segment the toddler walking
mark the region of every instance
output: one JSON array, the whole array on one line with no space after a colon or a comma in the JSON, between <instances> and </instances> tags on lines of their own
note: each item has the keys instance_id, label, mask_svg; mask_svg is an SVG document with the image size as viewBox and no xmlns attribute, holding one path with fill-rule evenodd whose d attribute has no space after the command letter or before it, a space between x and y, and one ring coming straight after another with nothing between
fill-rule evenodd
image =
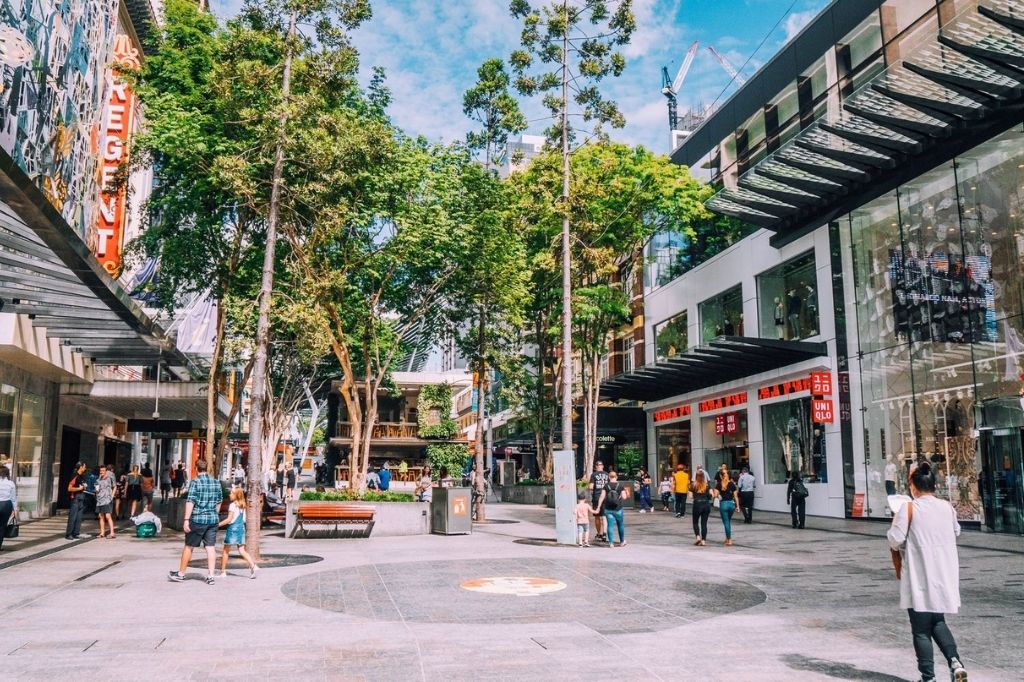
<instances>
[{"instance_id":1,"label":"toddler walking","mask_svg":"<svg viewBox=\"0 0 1024 682\"><path fill-rule=\"evenodd\" d=\"M577 546L584 547L589 547L589 515L597 512L586 502L586 491L580 491L578 494L578 502L575 508L575 512L577 525Z\"/></svg>"},{"instance_id":2,"label":"toddler walking","mask_svg":"<svg viewBox=\"0 0 1024 682\"><path fill-rule=\"evenodd\" d=\"M664 474L661 482L659 485L659 492L663 506L662 511L669 511L672 492L672 484L668 474Z\"/></svg>"}]
</instances>

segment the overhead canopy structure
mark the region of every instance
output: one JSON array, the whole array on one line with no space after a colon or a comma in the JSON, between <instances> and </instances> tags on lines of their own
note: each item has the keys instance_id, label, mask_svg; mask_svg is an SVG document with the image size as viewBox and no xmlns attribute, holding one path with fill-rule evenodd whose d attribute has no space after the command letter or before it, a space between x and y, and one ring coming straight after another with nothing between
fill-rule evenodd
<instances>
[{"instance_id":1,"label":"overhead canopy structure","mask_svg":"<svg viewBox=\"0 0 1024 682\"><path fill-rule=\"evenodd\" d=\"M772 340L758 338L722 336L705 345L692 348L684 353L654 364L646 365L631 373L616 375L601 383L600 392L603 399L623 399L648 402L659 400L740 379L827 355L825 343Z\"/></svg>"},{"instance_id":2,"label":"overhead canopy structure","mask_svg":"<svg viewBox=\"0 0 1024 682\"><path fill-rule=\"evenodd\" d=\"M162 360L172 367L189 367L189 360L179 352L160 326L147 316L120 285L105 272L80 236L64 219L6 151L0 151L0 311L30 315L34 326L45 328L49 338L59 338L64 344L100 365L152 365Z\"/></svg>"},{"instance_id":3,"label":"overhead canopy structure","mask_svg":"<svg viewBox=\"0 0 1024 682\"><path fill-rule=\"evenodd\" d=\"M777 232L774 244L784 243L840 215L1020 121L1024 107L1024 4L1016 0L982 0L977 7L970 7L944 26L933 40L927 40L848 97L839 112L825 115L739 178L737 188L723 189L706 203L710 209Z\"/></svg>"},{"instance_id":4,"label":"overhead canopy structure","mask_svg":"<svg viewBox=\"0 0 1024 682\"><path fill-rule=\"evenodd\" d=\"M207 386L205 382L188 381L172 382L133 382L117 380L101 380L86 384L68 384L61 387L62 397L70 404L81 403L91 409L127 418L151 418L158 406L161 419L190 421L194 428L205 427L207 420ZM224 427L231 409L229 401L222 395L217 395L214 414L217 427Z\"/></svg>"}]
</instances>

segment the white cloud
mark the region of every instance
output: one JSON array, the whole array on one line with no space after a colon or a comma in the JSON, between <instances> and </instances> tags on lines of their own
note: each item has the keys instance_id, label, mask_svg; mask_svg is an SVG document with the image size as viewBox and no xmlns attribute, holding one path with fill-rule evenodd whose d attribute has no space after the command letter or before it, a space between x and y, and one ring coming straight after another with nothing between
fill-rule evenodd
<instances>
[{"instance_id":1,"label":"white cloud","mask_svg":"<svg viewBox=\"0 0 1024 682\"><path fill-rule=\"evenodd\" d=\"M792 13L786 19L784 26L785 36L784 40L787 42L796 36L820 11L816 9Z\"/></svg>"}]
</instances>

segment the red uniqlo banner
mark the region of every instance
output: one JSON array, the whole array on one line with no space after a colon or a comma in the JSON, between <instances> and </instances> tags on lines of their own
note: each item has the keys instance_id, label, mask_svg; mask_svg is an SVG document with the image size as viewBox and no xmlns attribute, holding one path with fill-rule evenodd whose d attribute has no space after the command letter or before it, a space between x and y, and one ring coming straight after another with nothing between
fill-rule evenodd
<instances>
[{"instance_id":1,"label":"red uniqlo banner","mask_svg":"<svg viewBox=\"0 0 1024 682\"><path fill-rule=\"evenodd\" d=\"M833 391L831 372L811 372L811 394L817 396L831 395Z\"/></svg>"},{"instance_id":2,"label":"red uniqlo banner","mask_svg":"<svg viewBox=\"0 0 1024 682\"><path fill-rule=\"evenodd\" d=\"M716 435L723 435L726 431L726 420L725 415L717 415L715 418L715 431Z\"/></svg>"},{"instance_id":3,"label":"red uniqlo banner","mask_svg":"<svg viewBox=\"0 0 1024 682\"><path fill-rule=\"evenodd\" d=\"M737 427L738 421L736 413L725 414L726 424L726 433L734 433L737 431Z\"/></svg>"},{"instance_id":4,"label":"red uniqlo banner","mask_svg":"<svg viewBox=\"0 0 1024 682\"><path fill-rule=\"evenodd\" d=\"M812 402L812 413L813 417L812 421L815 423L834 423L834 417L833 401L829 399L814 399Z\"/></svg>"}]
</instances>

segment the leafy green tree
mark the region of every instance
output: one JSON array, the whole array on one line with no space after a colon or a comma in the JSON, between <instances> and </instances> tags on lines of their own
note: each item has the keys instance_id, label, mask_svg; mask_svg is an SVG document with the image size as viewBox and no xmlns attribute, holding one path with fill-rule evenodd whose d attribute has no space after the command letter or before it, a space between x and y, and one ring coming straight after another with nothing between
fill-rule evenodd
<instances>
[{"instance_id":1,"label":"leafy green tree","mask_svg":"<svg viewBox=\"0 0 1024 682\"><path fill-rule=\"evenodd\" d=\"M518 103L509 90L510 78L501 59L492 58L485 61L477 70L478 80L463 96L463 113L479 125L479 129L467 133L466 144L472 151L483 152L483 166L489 170L493 164L499 162L499 152L505 149L510 135L524 131L527 127L527 122L520 110Z\"/></svg>"},{"instance_id":2,"label":"leafy green tree","mask_svg":"<svg viewBox=\"0 0 1024 682\"><path fill-rule=\"evenodd\" d=\"M626 59L616 50L629 42L636 25L631 0L550 0L534 6L527 0L511 0L510 7L511 14L524 22L521 37L522 49L511 54L510 63L517 76L516 87L525 96L538 96L557 122L548 129L548 141L561 147L562 173L561 213L562 338L561 389L561 439L563 448L571 448L572 438L573 369L571 293L570 145L576 131L570 123L571 108L578 108L584 124L593 124L592 134L600 136L604 125L620 128L626 123L616 104L601 94L598 84L605 77L622 75Z\"/></svg>"}]
</instances>

